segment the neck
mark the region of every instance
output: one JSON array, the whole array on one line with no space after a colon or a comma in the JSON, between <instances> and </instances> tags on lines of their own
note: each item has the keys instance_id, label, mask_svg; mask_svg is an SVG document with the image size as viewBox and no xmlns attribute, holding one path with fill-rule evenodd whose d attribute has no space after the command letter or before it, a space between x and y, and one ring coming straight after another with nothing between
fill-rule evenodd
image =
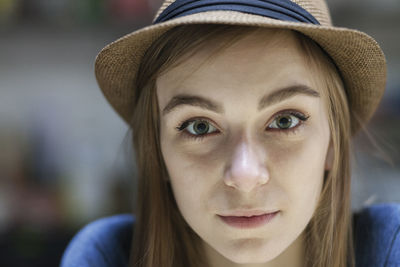
<instances>
[{"instance_id":1,"label":"neck","mask_svg":"<svg viewBox=\"0 0 400 267\"><path fill-rule=\"evenodd\" d=\"M227 266L234 267L280 267L284 266L297 267L304 267L305 257L304 231L290 246L275 258L269 262L259 263L239 264L231 261L223 256L214 249L208 245L205 246L206 255L209 263L209 267L223 267Z\"/></svg>"}]
</instances>

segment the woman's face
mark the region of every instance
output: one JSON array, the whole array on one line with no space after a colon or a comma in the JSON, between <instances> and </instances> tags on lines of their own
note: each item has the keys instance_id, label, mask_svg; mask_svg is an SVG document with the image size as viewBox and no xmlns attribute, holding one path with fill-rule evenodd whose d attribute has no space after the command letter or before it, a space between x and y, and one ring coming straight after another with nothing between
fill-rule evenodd
<instances>
[{"instance_id":1,"label":"woman's face","mask_svg":"<svg viewBox=\"0 0 400 267\"><path fill-rule=\"evenodd\" d=\"M271 30L262 29L245 37L220 53L209 57L218 44L218 40L209 42L181 64L157 78L157 95L160 111L160 132L161 148L178 208L188 224L202 239L211 262L218 263L264 263L269 261L282 262L292 258L300 259L303 248L301 234L313 215L322 189L324 170L329 168L331 162L330 135L326 107L321 94L325 87L315 78L321 73L307 64L305 57L294 34L288 31L277 33ZM267 216L248 217L278 211L270 221L266 220Z\"/></svg>"}]
</instances>

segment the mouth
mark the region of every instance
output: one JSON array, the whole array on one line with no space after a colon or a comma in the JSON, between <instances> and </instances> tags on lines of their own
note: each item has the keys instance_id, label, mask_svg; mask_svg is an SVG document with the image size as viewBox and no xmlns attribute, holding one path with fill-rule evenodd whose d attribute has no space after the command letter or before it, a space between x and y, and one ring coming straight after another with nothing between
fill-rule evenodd
<instances>
[{"instance_id":1,"label":"mouth","mask_svg":"<svg viewBox=\"0 0 400 267\"><path fill-rule=\"evenodd\" d=\"M268 223L274 219L280 212L279 209L278 211L265 213L260 214L260 212L238 212L234 215L222 216L224 215L218 215L218 216L223 222L232 227L237 228L243 229L260 227ZM254 213L259 213L255 215L254 214ZM243 214L247 213L247 215ZM240 215L242 216L238 216L238 214Z\"/></svg>"}]
</instances>

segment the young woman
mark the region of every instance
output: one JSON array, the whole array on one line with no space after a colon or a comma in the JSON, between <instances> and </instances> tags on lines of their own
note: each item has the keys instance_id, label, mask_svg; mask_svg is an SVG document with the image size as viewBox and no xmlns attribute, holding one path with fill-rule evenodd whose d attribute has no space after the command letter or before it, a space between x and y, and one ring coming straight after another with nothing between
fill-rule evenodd
<instances>
[{"instance_id":1,"label":"young woman","mask_svg":"<svg viewBox=\"0 0 400 267\"><path fill-rule=\"evenodd\" d=\"M325 2L321 0L217 1L166 0L160 9L152 25L125 36L103 49L96 60L96 77L101 89L113 107L132 127L139 175L138 204L135 215L119 215L90 224L73 239L64 256L61 266L214 266L272 267L283 266L341 267L346 266L387 266L398 261L400 238L395 230L400 223L399 207L395 205L370 209L356 220L350 209L350 161L352 136L364 127L376 109L384 92L386 76L386 65L382 51L372 38L361 32L332 26ZM396 215L390 225L377 227L378 219L392 213ZM376 238L384 245L374 248Z\"/></svg>"}]
</instances>

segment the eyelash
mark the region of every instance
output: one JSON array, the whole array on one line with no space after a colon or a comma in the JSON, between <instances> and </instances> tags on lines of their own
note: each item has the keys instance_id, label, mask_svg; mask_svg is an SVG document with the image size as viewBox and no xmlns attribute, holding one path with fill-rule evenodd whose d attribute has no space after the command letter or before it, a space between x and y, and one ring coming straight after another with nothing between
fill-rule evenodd
<instances>
[{"instance_id":1,"label":"eyelash","mask_svg":"<svg viewBox=\"0 0 400 267\"><path fill-rule=\"evenodd\" d=\"M283 115L290 115L295 116L298 120L299 118L299 123L295 126L290 128L286 128L289 130L287 130L276 128L268 128L273 130L270 131L288 134L294 134L300 125L301 126L306 121L311 117L309 115L307 116L297 111L293 111L291 110L287 111L287 110L281 112L274 116L274 120L270 123L272 123L278 118ZM201 117L196 117L185 121L179 124L179 126L175 128L180 132L186 137L196 140L200 141L207 136L218 134L218 132L216 132L209 134L198 135L194 135L185 130L189 125L191 123L199 120L201 121L205 121L210 124L209 120L206 119Z\"/></svg>"}]
</instances>

